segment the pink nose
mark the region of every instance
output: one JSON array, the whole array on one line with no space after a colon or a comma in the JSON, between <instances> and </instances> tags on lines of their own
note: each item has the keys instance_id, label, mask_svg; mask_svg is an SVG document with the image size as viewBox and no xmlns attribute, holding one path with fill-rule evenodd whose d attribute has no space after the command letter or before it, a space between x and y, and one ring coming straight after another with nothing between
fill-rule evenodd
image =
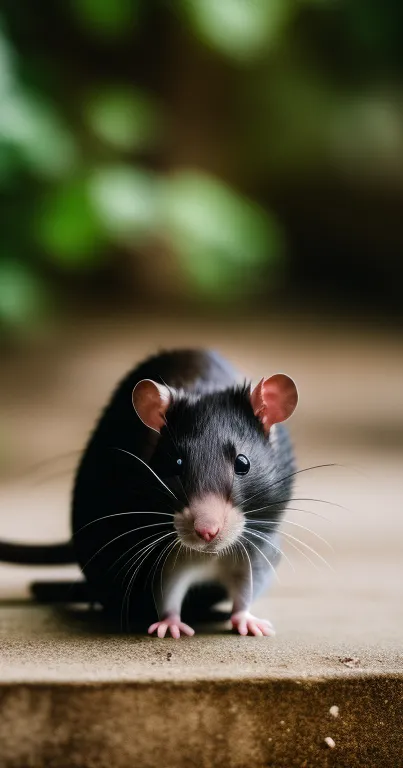
<instances>
[{"instance_id":1,"label":"pink nose","mask_svg":"<svg viewBox=\"0 0 403 768\"><path fill-rule=\"evenodd\" d=\"M195 526L195 531L198 536L203 539L208 543L212 541L217 535L219 531L219 527L199 527L201 528Z\"/></svg>"}]
</instances>

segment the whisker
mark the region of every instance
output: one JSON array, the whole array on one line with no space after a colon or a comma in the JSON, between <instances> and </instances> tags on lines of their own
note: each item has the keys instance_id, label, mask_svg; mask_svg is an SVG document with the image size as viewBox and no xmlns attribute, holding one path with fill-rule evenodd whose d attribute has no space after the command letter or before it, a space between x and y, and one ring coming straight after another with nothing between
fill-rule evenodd
<instances>
[{"instance_id":1,"label":"whisker","mask_svg":"<svg viewBox=\"0 0 403 768\"><path fill-rule=\"evenodd\" d=\"M31 484L33 488L45 485L46 483L50 483L55 480L74 474L76 471L76 466L73 466L72 468L61 470L45 477L34 479L31 480Z\"/></svg>"},{"instance_id":2,"label":"whisker","mask_svg":"<svg viewBox=\"0 0 403 768\"><path fill-rule=\"evenodd\" d=\"M155 537L160 535L161 531L157 531L148 536L143 538L130 547L114 561L113 565L108 568L108 571L113 569L117 564L118 562L132 551L145 542ZM130 561L126 561L116 574L115 573L114 580L115 580L127 564ZM140 551L140 549L139 552L133 555L133 559ZM164 523L164 525L169 525L169 523Z\"/></svg>"},{"instance_id":3,"label":"whisker","mask_svg":"<svg viewBox=\"0 0 403 768\"><path fill-rule=\"evenodd\" d=\"M166 427L170 437L179 455L179 450L177 442L169 425L166 416L164 416L164 423ZM180 475L176 475L177 478L180 484L186 500L189 506L190 502L189 499L184 488ZM172 392L171 388L167 384L161 376L159 376L163 385L167 388L170 393L172 398Z\"/></svg>"},{"instance_id":4,"label":"whisker","mask_svg":"<svg viewBox=\"0 0 403 768\"><path fill-rule=\"evenodd\" d=\"M152 468L144 461L136 455L124 449L119 448L117 447L113 447L117 450L131 456L141 462L156 478L177 501L179 501L177 497L173 492L162 480Z\"/></svg>"},{"instance_id":5,"label":"whisker","mask_svg":"<svg viewBox=\"0 0 403 768\"><path fill-rule=\"evenodd\" d=\"M164 495L164 503L171 509L175 512L177 511L177 505L173 506L172 497L173 496L169 495L165 488L157 485L153 487L155 490ZM131 490L132 494L138 496L144 496L144 488L137 487L137 488L132 487Z\"/></svg>"},{"instance_id":6,"label":"whisker","mask_svg":"<svg viewBox=\"0 0 403 768\"><path fill-rule=\"evenodd\" d=\"M147 549L140 561L137 555L135 561L129 569L125 577L126 578L132 568L134 569L129 581L128 586L129 596L133 588L135 579L143 564L147 558L155 548L160 541L162 541L174 532L169 533L171 534L167 534L156 541L151 543L146 549ZM126 607L129 608L128 602Z\"/></svg>"},{"instance_id":7,"label":"whisker","mask_svg":"<svg viewBox=\"0 0 403 768\"><path fill-rule=\"evenodd\" d=\"M159 563L168 546L170 546L172 542L168 542L163 548L159 555L158 556L154 564L151 565L146 578L145 582L145 586L146 586L151 575L151 573L153 573L153 577L152 584L153 585L155 574Z\"/></svg>"},{"instance_id":8,"label":"whisker","mask_svg":"<svg viewBox=\"0 0 403 768\"><path fill-rule=\"evenodd\" d=\"M179 539L176 540L176 541L171 544L169 549L168 550L161 568L160 577L161 596L163 599L163 571L167 561L168 557L173 550L177 543L178 543Z\"/></svg>"},{"instance_id":9,"label":"whisker","mask_svg":"<svg viewBox=\"0 0 403 768\"><path fill-rule=\"evenodd\" d=\"M285 476L270 484L270 489L290 478L303 473L317 469L323 468L338 467L343 467L343 465L335 463L330 463L326 464L321 464L295 471ZM243 504L247 503L257 496L262 491L259 491L244 501Z\"/></svg>"},{"instance_id":10,"label":"whisker","mask_svg":"<svg viewBox=\"0 0 403 768\"><path fill-rule=\"evenodd\" d=\"M111 540L107 542L95 552L95 554L88 560L83 568L85 569L94 558L108 546L124 536L128 535L137 531L145 528L158 526L165 525L169 525L172 523L157 523L153 524L150 524L141 528L134 528L124 532Z\"/></svg>"},{"instance_id":11,"label":"whisker","mask_svg":"<svg viewBox=\"0 0 403 768\"><path fill-rule=\"evenodd\" d=\"M99 518L93 520L81 527L74 533L77 534L89 526L95 523L106 519L120 516L140 514L170 516L172 519L175 515L171 513L152 511L147 510L145 511L139 511L135 510L133 511L129 511L117 513L111 513L113 514L103 516Z\"/></svg>"},{"instance_id":12,"label":"whisker","mask_svg":"<svg viewBox=\"0 0 403 768\"><path fill-rule=\"evenodd\" d=\"M316 563L302 550L295 544L292 541L288 540L288 545L292 547L294 549L301 555L313 566L316 571L320 572L320 569Z\"/></svg>"},{"instance_id":13,"label":"whisker","mask_svg":"<svg viewBox=\"0 0 403 768\"><path fill-rule=\"evenodd\" d=\"M229 553L233 558L236 564L238 563L238 554L237 550L236 543L232 543L234 544L231 544L229 549Z\"/></svg>"},{"instance_id":14,"label":"whisker","mask_svg":"<svg viewBox=\"0 0 403 768\"><path fill-rule=\"evenodd\" d=\"M149 555L161 540L176 532L171 532L164 535L155 541L152 542L142 551L147 550L142 558L138 552L135 557L136 559L132 566L131 565L125 577L126 579L129 574L131 569L135 567L135 569L128 583L122 605L121 616L121 623L123 623L123 614L125 602L127 603L126 618L127 626L129 626L129 608L130 596L134 583L136 577L142 565ZM138 561L139 557L141 557L140 563Z\"/></svg>"},{"instance_id":15,"label":"whisker","mask_svg":"<svg viewBox=\"0 0 403 768\"><path fill-rule=\"evenodd\" d=\"M273 507L277 506L281 504L287 504L291 502L295 502L306 501L320 503L332 506L343 510L349 512L352 510L340 504L331 501L313 498L303 497L305 498L298 498L280 499L276 501L271 502L265 506L269 507ZM315 512L311 513L319 516L319 514ZM304 510L296 510L299 511L306 511ZM246 502L242 502L245 504Z\"/></svg>"},{"instance_id":16,"label":"whisker","mask_svg":"<svg viewBox=\"0 0 403 768\"><path fill-rule=\"evenodd\" d=\"M166 550L171 546L171 552L177 544L180 543L179 537L175 542L169 542L163 550L158 559L153 569L153 574L151 588L154 605L158 615L159 613L157 602L155 598L154 587L154 582L157 569L159 563L161 558ZM151 573L151 567L146 581L146 584ZM162 596L162 583L161 585L161 598ZM167 552L168 557L169 552Z\"/></svg>"},{"instance_id":17,"label":"whisker","mask_svg":"<svg viewBox=\"0 0 403 768\"><path fill-rule=\"evenodd\" d=\"M179 555L184 545L183 544L178 537L178 540L180 544L178 551L176 555L175 560L173 566L173 570L175 569L176 563Z\"/></svg>"},{"instance_id":18,"label":"whisker","mask_svg":"<svg viewBox=\"0 0 403 768\"><path fill-rule=\"evenodd\" d=\"M334 550L332 546L326 539L316 532L308 527L290 520L282 520L281 524L285 523L289 525L292 525L296 527L301 528L307 531L316 537L323 542L332 550ZM272 521L274 520L269 521L251 520L248 519L249 522L255 523L261 525L270 525L277 524L277 521Z\"/></svg>"},{"instance_id":19,"label":"whisker","mask_svg":"<svg viewBox=\"0 0 403 768\"><path fill-rule=\"evenodd\" d=\"M123 565L115 576L115 578L126 568L127 570L122 580L122 585L128 576L132 567L134 567L139 558L150 548L151 548L156 544L174 533L174 531L170 531L163 534L162 535L160 530L151 535L141 540L140 544L147 540L152 539L149 543L133 554ZM115 563L116 564L121 557L123 557L138 546L138 543L127 550Z\"/></svg>"},{"instance_id":20,"label":"whisker","mask_svg":"<svg viewBox=\"0 0 403 768\"><path fill-rule=\"evenodd\" d=\"M126 555L135 547L132 547L124 553L118 558L108 570L112 570L116 565L119 560ZM142 552L143 554L149 545L144 545L131 559L137 556L141 556ZM149 540L150 538L154 539L153 544L157 539L154 537L158 537L159 533L158 531L150 536L144 539L139 543ZM123 565L115 575L113 580L115 581L118 576L121 572L127 565L128 561L123 564ZM127 573L122 580L122 586L123 586ZM123 626L122 621L122 612L121 615L121 626ZM137 544L133 546L139 546Z\"/></svg>"},{"instance_id":21,"label":"whisker","mask_svg":"<svg viewBox=\"0 0 403 768\"><path fill-rule=\"evenodd\" d=\"M253 586L253 571L251 561L247 549L243 543L239 540L238 542L244 551L249 564L250 578L250 591L251 603L253 599L254 584Z\"/></svg>"},{"instance_id":22,"label":"whisker","mask_svg":"<svg viewBox=\"0 0 403 768\"><path fill-rule=\"evenodd\" d=\"M313 515L320 518L325 520L328 522L333 522L329 518L319 513L310 510L306 510L299 508L290 507L286 507L286 511L295 511ZM249 510L244 513L245 515L255 513L278 506L279 502L275 504L269 504L263 507L254 509L253 510Z\"/></svg>"},{"instance_id":23,"label":"whisker","mask_svg":"<svg viewBox=\"0 0 403 768\"><path fill-rule=\"evenodd\" d=\"M336 507L345 511L351 512L351 509L340 504L327 500L312 498L303 497L305 498L292 498L287 500L283 500L284 503L292 502L297 501L306 501L320 503Z\"/></svg>"},{"instance_id":24,"label":"whisker","mask_svg":"<svg viewBox=\"0 0 403 768\"><path fill-rule=\"evenodd\" d=\"M246 537L245 536L241 536L241 538L243 538L256 549L266 561L270 567L274 574L277 581L280 583L280 580L276 571L276 570L273 565L255 543Z\"/></svg>"},{"instance_id":25,"label":"whisker","mask_svg":"<svg viewBox=\"0 0 403 768\"><path fill-rule=\"evenodd\" d=\"M177 476L182 489L186 500L189 506L190 504L190 502L185 490L181 477L179 475Z\"/></svg>"},{"instance_id":26,"label":"whisker","mask_svg":"<svg viewBox=\"0 0 403 768\"><path fill-rule=\"evenodd\" d=\"M296 541L306 548L311 552L317 556L333 573L335 569L329 564L327 560L314 549L303 541L287 532L282 531L282 535L289 539Z\"/></svg>"},{"instance_id":27,"label":"whisker","mask_svg":"<svg viewBox=\"0 0 403 768\"><path fill-rule=\"evenodd\" d=\"M56 464L63 459L80 456L84 451L80 449L78 450L70 451L38 462L29 466L24 470L16 472L10 479L10 482L18 482L22 480L27 480L30 476L34 475L49 466ZM75 464L74 467L63 471L66 473L75 471ZM51 474L50 479L54 476ZM46 477L43 481L46 482Z\"/></svg>"},{"instance_id":28,"label":"whisker","mask_svg":"<svg viewBox=\"0 0 403 768\"><path fill-rule=\"evenodd\" d=\"M168 422L165 416L164 417L164 423L168 431L168 433L179 455L179 450L178 445L173 435L171 430L170 430ZM176 477L179 482L186 500L189 505L190 503L188 496L186 492L183 484L180 475L176 475ZM169 389L163 380L161 376L160 377L161 379L163 384Z\"/></svg>"},{"instance_id":29,"label":"whisker","mask_svg":"<svg viewBox=\"0 0 403 768\"><path fill-rule=\"evenodd\" d=\"M270 544L271 547L277 552L283 556L285 560L289 563L289 564L295 574L295 569L293 565L286 554L278 547L274 544L268 536L263 533L254 531L254 530L245 526L245 530Z\"/></svg>"},{"instance_id":30,"label":"whisker","mask_svg":"<svg viewBox=\"0 0 403 768\"><path fill-rule=\"evenodd\" d=\"M295 471L271 484L271 488L280 483L294 476L310 471L317 469L324 468L339 467L343 467L343 465L335 463L327 463L305 468Z\"/></svg>"}]
</instances>

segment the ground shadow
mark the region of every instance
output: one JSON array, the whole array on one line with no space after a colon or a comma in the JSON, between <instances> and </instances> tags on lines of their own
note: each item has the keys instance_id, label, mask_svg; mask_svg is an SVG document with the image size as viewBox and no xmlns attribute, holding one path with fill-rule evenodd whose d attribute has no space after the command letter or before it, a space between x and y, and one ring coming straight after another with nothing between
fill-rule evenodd
<instances>
[{"instance_id":1,"label":"ground shadow","mask_svg":"<svg viewBox=\"0 0 403 768\"><path fill-rule=\"evenodd\" d=\"M122 622L122 612L120 607L115 610L101 606L95 598L86 582L44 582L32 582L31 590L35 603L52 607L54 613L58 620L70 631L81 633L111 635L146 634L148 626L155 620L155 616L146 616L144 620L137 622L132 619ZM230 617L230 611L215 606L227 596L220 588L208 591L205 599L199 594L196 599L192 599L191 592L184 602L182 616L183 620L195 628L199 634L220 634L233 632L226 624Z\"/></svg>"}]
</instances>

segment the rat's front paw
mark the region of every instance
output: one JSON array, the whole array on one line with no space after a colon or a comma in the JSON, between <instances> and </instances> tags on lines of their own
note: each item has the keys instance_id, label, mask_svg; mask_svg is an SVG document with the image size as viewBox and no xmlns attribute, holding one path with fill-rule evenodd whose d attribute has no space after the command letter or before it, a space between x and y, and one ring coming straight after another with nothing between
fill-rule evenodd
<instances>
[{"instance_id":1,"label":"rat's front paw","mask_svg":"<svg viewBox=\"0 0 403 768\"><path fill-rule=\"evenodd\" d=\"M190 636L194 635L194 630L189 626L181 621L179 615L171 615L151 625L148 630L148 634L153 634L156 630L158 638L164 638L168 630L174 639L180 639L181 633Z\"/></svg>"},{"instance_id":2,"label":"rat's front paw","mask_svg":"<svg viewBox=\"0 0 403 768\"><path fill-rule=\"evenodd\" d=\"M272 625L268 620L260 619L255 617L247 611L240 611L232 615L231 619L232 625L237 630L240 635L246 635L250 634L256 636L275 636L275 631Z\"/></svg>"}]
</instances>

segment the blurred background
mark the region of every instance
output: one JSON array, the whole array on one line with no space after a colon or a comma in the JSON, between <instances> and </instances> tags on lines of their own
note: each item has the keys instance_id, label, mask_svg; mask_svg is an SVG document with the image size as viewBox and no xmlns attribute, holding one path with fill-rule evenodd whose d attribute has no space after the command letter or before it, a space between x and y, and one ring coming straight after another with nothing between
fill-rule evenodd
<instances>
[{"instance_id":1,"label":"blurred background","mask_svg":"<svg viewBox=\"0 0 403 768\"><path fill-rule=\"evenodd\" d=\"M361 599L376 600L382 584L394 600L401 580L403 417L402 279L403 275L403 5L389 0L21 0L2 0L0 15L0 468L2 474L1 535L44 540L67 535L71 478L79 453L99 411L117 381L133 363L162 346L204 345L217 347L253 379L283 369L297 379L302 401L292 427L301 467L335 461L345 468L307 476L305 494L354 507L356 515L332 514L338 524L330 531L340 565L337 578L320 583L344 601L329 606L343 624L354 581ZM392 614L385 599L376 616L386 625ZM304 582L316 594L317 572L309 569ZM379 513L388 509L387 525L380 526ZM356 566L365 554L368 568ZM315 531L322 531L322 522L315 517ZM365 609L369 627L373 608ZM355 605L349 618L358 621ZM43 461L30 476L28 468ZM292 573L288 583L297 589Z\"/></svg>"},{"instance_id":2,"label":"blurred background","mask_svg":"<svg viewBox=\"0 0 403 768\"><path fill-rule=\"evenodd\" d=\"M0 328L3 335L32 333L33 325L52 324L59 313L97 306L191 309L244 310L281 306L284 301L336 311L400 313L403 235L402 220L403 178L403 8L391 0L176 0L34 0L3 0L0 18Z\"/></svg>"}]
</instances>

